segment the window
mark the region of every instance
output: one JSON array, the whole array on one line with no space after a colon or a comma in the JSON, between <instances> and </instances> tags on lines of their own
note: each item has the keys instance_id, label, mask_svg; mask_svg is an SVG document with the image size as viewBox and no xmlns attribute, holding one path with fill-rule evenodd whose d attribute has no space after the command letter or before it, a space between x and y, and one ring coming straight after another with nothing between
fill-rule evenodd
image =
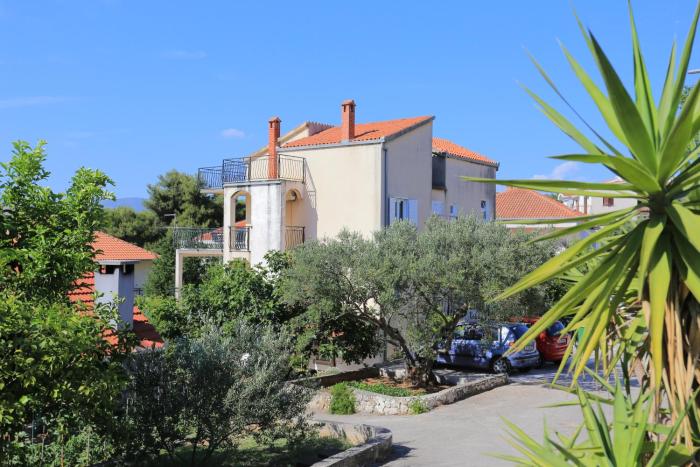
<instances>
[{"instance_id":1,"label":"window","mask_svg":"<svg viewBox=\"0 0 700 467\"><path fill-rule=\"evenodd\" d=\"M450 217L452 218L456 218L458 214L458 207L455 205L450 205Z\"/></svg>"},{"instance_id":2,"label":"window","mask_svg":"<svg viewBox=\"0 0 700 467\"><path fill-rule=\"evenodd\" d=\"M439 216L443 216L444 214L444 203L441 201L432 201L431 205L432 213Z\"/></svg>"},{"instance_id":3,"label":"window","mask_svg":"<svg viewBox=\"0 0 700 467\"><path fill-rule=\"evenodd\" d=\"M480 205L483 219L485 220L489 220L490 216L488 206L488 204L486 200L481 200L481 204Z\"/></svg>"},{"instance_id":4,"label":"window","mask_svg":"<svg viewBox=\"0 0 700 467\"><path fill-rule=\"evenodd\" d=\"M613 207L614 205L614 198L603 198L603 206L608 207Z\"/></svg>"},{"instance_id":5,"label":"window","mask_svg":"<svg viewBox=\"0 0 700 467\"><path fill-rule=\"evenodd\" d=\"M407 220L417 226L418 216L417 200L401 198L390 198L390 224L402 220Z\"/></svg>"}]
</instances>

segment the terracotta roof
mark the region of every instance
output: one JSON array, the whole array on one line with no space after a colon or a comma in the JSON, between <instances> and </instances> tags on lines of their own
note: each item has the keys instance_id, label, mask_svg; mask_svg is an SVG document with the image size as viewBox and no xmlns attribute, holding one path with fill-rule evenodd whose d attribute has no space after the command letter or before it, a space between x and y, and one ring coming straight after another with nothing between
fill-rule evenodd
<instances>
[{"instance_id":1,"label":"terracotta roof","mask_svg":"<svg viewBox=\"0 0 700 467\"><path fill-rule=\"evenodd\" d=\"M434 152L444 152L456 157L478 162L497 167L499 163L482 155L448 140L443 138L433 137L432 140L432 147Z\"/></svg>"},{"instance_id":2,"label":"terracotta roof","mask_svg":"<svg viewBox=\"0 0 700 467\"><path fill-rule=\"evenodd\" d=\"M359 123L355 125L355 136L352 141L367 141L378 140L401 132L431 120L433 116L423 116L419 117L409 118L368 123ZM339 144L341 141L341 127L335 126L324 130L310 136L289 142L283 145L282 148L288 148L305 146Z\"/></svg>"},{"instance_id":3,"label":"terracotta roof","mask_svg":"<svg viewBox=\"0 0 700 467\"><path fill-rule=\"evenodd\" d=\"M93 244L93 249L97 252L95 259L97 261L106 260L132 260L136 261L141 260L152 260L157 258L156 254L135 245L102 232L96 232Z\"/></svg>"},{"instance_id":4,"label":"terracotta roof","mask_svg":"<svg viewBox=\"0 0 700 467\"><path fill-rule=\"evenodd\" d=\"M71 303L81 302L91 307L94 301L94 273L87 273L82 279L75 281L76 288L68 293L68 297Z\"/></svg>"},{"instance_id":5,"label":"terracotta roof","mask_svg":"<svg viewBox=\"0 0 700 467\"><path fill-rule=\"evenodd\" d=\"M496 194L496 219L550 219L573 218L579 217L583 214L569 208L560 202L536 191L520 188L509 188L504 191Z\"/></svg>"}]
</instances>

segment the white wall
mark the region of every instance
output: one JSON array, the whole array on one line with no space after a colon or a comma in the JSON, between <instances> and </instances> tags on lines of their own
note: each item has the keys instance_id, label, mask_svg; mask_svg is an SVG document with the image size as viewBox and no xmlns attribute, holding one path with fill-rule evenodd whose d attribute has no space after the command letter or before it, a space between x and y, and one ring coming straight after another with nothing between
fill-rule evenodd
<instances>
[{"instance_id":1,"label":"white wall","mask_svg":"<svg viewBox=\"0 0 700 467\"><path fill-rule=\"evenodd\" d=\"M431 214L432 168L432 121L384 144L386 154L387 202L388 207L388 198L404 198L417 200L418 215L417 219L419 229Z\"/></svg>"},{"instance_id":2,"label":"white wall","mask_svg":"<svg viewBox=\"0 0 700 467\"><path fill-rule=\"evenodd\" d=\"M139 262L135 264L134 277L134 289L143 289L146 281L151 270L153 266L153 260L145 260Z\"/></svg>"},{"instance_id":3,"label":"white wall","mask_svg":"<svg viewBox=\"0 0 700 467\"><path fill-rule=\"evenodd\" d=\"M461 177L466 176L495 179L496 175L496 168L451 157L446 157L446 164L445 214L449 214L449 205L456 205L460 215L474 214L480 217L482 213L481 208L481 200L486 201L489 220L495 219L495 207L496 185L465 181Z\"/></svg>"}]
</instances>

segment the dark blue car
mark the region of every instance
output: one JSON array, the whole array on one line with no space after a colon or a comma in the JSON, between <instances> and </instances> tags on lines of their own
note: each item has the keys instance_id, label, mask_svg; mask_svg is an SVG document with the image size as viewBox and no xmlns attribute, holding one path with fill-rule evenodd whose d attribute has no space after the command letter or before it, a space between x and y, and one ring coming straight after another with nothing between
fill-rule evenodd
<instances>
[{"instance_id":1,"label":"dark blue car","mask_svg":"<svg viewBox=\"0 0 700 467\"><path fill-rule=\"evenodd\" d=\"M465 323L459 325L449 348L439 347L438 352L437 363L481 369L488 369L497 373L507 373L514 369L525 371L538 365L540 358L534 340L526 346L523 350L504 356L505 352L529 329L526 325L510 323L483 328Z\"/></svg>"}]
</instances>

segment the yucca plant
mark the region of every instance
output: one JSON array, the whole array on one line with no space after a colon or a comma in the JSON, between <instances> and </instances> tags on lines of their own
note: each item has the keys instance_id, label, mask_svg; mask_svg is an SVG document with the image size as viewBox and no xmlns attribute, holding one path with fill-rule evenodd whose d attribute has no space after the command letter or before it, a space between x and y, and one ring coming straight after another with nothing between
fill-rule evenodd
<instances>
[{"instance_id":1,"label":"yucca plant","mask_svg":"<svg viewBox=\"0 0 700 467\"><path fill-rule=\"evenodd\" d=\"M620 467L685 465L693 460L693 450L683 445L674 445L672 441L683 420L679 419L670 427L647 423L653 405L648 402L653 398L653 393L648 391L633 398L618 384L613 386L593 372L587 370L609 393L608 397L590 394L576 387L577 401L570 403L554 404L549 407L577 404L581 407L584 422L570 435L559 433L552 434L545 425L544 442L538 442L512 423L505 421L509 429L510 443L523 457L499 454L493 456L522 465L550 467L575 465L595 467L608 466ZM650 432L663 437L663 440L652 439L648 436ZM606 405L610 408L608 416L605 409Z\"/></svg>"},{"instance_id":2,"label":"yucca plant","mask_svg":"<svg viewBox=\"0 0 700 467\"><path fill-rule=\"evenodd\" d=\"M688 149L700 129L700 88L693 85L681 109L680 104L700 12L699 2L678 63L674 43L658 103L654 100L631 9L630 16L635 86L628 91L595 37L577 21L602 78L604 89L600 88L574 57L562 46L566 59L601 114L615 140L607 140L576 112L540 65L532 59L540 74L583 124L582 130L532 91L526 88L546 116L583 149L579 154L558 155L555 159L602 165L622 180L618 184L544 180L471 180L553 192L600 197L636 199L636 206L602 214L582 216L578 225L545 235L542 239L577 235L585 231L590 234L523 278L496 299L502 299L588 264L571 289L534 325L513 350L518 350L562 316L572 315L567 331L581 327L585 330L572 357L574 380L579 376L593 354L600 356L607 373L620 362L623 355L632 355L634 360L627 365L636 367L643 391L649 390L654 395L650 419L671 424L680 418L700 381L700 310L697 299L700 295L700 205L697 197L700 178L700 148ZM690 445L700 432L697 412L693 410L690 417L683 417L676 439ZM619 346L616 339L631 332L639 337ZM670 416L660 409L670 407Z\"/></svg>"}]
</instances>

